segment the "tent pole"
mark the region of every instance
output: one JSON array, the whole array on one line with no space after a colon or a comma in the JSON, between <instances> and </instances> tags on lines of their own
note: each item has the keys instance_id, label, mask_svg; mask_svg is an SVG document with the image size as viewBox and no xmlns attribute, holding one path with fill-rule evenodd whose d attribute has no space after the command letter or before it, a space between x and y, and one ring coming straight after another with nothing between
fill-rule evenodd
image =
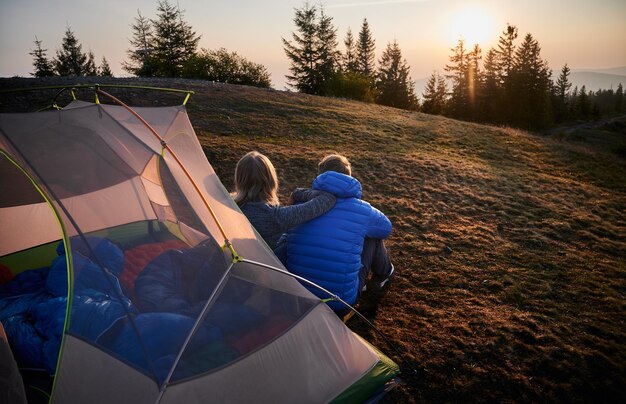
<instances>
[{"instance_id":1,"label":"tent pole","mask_svg":"<svg viewBox=\"0 0 626 404\"><path fill-rule=\"evenodd\" d=\"M313 282L290 272L273 266L243 258L240 261L265 268L289 276L307 284L329 295L331 300L337 301L344 305L353 312L374 330L402 360L406 366L413 374L417 374L417 370L408 362L400 350L389 340L387 336L357 310L349 304L334 294Z\"/></svg>"},{"instance_id":2,"label":"tent pole","mask_svg":"<svg viewBox=\"0 0 626 404\"><path fill-rule=\"evenodd\" d=\"M188 334L181 348L178 353L174 362L167 376L160 387L159 394L155 403L156 404L160 402L171 379L175 370L179 363L188 345L199 327L212 304L215 297L221 289L227 278L230 271L235 264L235 262L231 262L215 287L197 318L191 330Z\"/></svg>"},{"instance_id":3,"label":"tent pole","mask_svg":"<svg viewBox=\"0 0 626 404\"><path fill-rule=\"evenodd\" d=\"M164 150L168 150L179 166L185 174L202 200L217 226L224 239L224 247L229 248L234 262L240 261L240 259L226 233L222 225L214 211L202 193L199 187L187 169L179 158L153 127L142 117L130 107L114 96L98 88L96 92L107 96L126 109L138 119L160 142Z\"/></svg>"}]
</instances>

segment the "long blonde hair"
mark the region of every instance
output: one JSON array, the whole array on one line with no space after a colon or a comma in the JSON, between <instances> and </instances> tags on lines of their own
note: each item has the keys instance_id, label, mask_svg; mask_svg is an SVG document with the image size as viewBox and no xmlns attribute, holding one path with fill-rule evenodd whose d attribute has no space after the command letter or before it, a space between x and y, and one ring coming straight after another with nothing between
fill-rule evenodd
<instances>
[{"instance_id":1,"label":"long blonde hair","mask_svg":"<svg viewBox=\"0 0 626 404\"><path fill-rule=\"evenodd\" d=\"M272 163L266 156L255 151L251 151L242 157L237 164L235 171L235 192L233 197L235 201L240 207L249 202L265 202L271 205L279 205L279 200L277 195L278 185L278 181L275 169Z\"/></svg>"}]
</instances>

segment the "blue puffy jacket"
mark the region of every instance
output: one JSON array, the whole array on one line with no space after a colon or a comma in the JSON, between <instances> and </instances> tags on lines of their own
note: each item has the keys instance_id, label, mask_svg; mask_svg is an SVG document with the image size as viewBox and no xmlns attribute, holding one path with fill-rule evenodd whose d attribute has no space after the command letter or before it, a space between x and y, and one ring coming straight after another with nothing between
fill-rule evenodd
<instances>
[{"instance_id":1,"label":"blue puffy jacket","mask_svg":"<svg viewBox=\"0 0 626 404\"><path fill-rule=\"evenodd\" d=\"M361 255L365 237L381 239L387 238L391 232L391 222L384 214L361 199L362 193L361 184L353 177L332 171L328 171L318 176L313 182L312 189L327 191L337 197L336 205L327 213L295 228L287 234L287 267L289 271L305 278L336 294L350 305L355 303L358 290L358 274L361 267ZM332 301L328 305L335 310L345 309L342 304ZM306 287L321 298L329 297L316 288Z\"/></svg>"}]
</instances>

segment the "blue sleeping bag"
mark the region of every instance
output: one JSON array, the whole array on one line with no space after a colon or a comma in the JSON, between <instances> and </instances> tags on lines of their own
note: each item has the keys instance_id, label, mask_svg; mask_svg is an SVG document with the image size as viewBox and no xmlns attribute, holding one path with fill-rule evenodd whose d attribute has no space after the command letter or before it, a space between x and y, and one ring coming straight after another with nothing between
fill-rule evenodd
<instances>
[{"instance_id":1,"label":"blue sleeping bag","mask_svg":"<svg viewBox=\"0 0 626 404\"><path fill-rule=\"evenodd\" d=\"M92 289L111 294L120 294L117 296L123 296L118 277L124 269L124 260L122 250L110 241L99 237L73 237L70 242L72 247L72 258L75 292L86 289ZM46 285L49 292L56 296L67 296L68 292L67 267L67 259L62 241L57 248L58 257L52 263ZM99 265L104 266L103 270Z\"/></svg>"},{"instance_id":2,"label":"blue sleeping bag","mask_svg":"<svg viewBox=\"0 0 626 404\"><path fill-rule=\"evenodd\" d=\"M172 313L144 313L137 315L134 319L134 326L126 319L118 321L100 338L98 342L117 354L124 360L149 371L157 376L160 382L164 380L171 368L177 355L196 320L183 315ZM222 334L218 328L202 324L197 330L188 350L192 351L199 346L222 339ZM187 376L185 371L182 367L176 377L183 377ZM143 344L139 340L135 331L135 326L142 338Z\"/></svg>"},{"instance_id":3,"label":"blue sleeping bag","mask_svg":"<svg viewBox=\"0 0 626 404\"><path fill-rule=\"evenodd\" d=\"M217 285L226 268L222 250L214 243L201 244L193 248L185 250L168 250L150 262L138 276L135 282L135 291L136 301L142 312L173 312L193 317L197 316L208 298Z\"/></svg>"},{"instance_id":4,"label":"blue sleeping bag","mask_svg":"<svg viewBox=\"0 0 626 404\"><path fill-rule=\"evenodd\" d=\"M184 250L168 250L150 262L137 278L135 282L136 302L142 312L163 312L176 313L195 318L200 314L207 300L216 287L226 268L222 250L212 242L208 241L193 248ZM257 311L244 304L252 293L253 285L244 281L231 279L226 284L207 315L207 320L227 334L239 332L244 329L250 329L262 322L264 318Z\"/></svg>"},{"instance_id":5,"label":"blue sleeping bag","mask_svg":"<svg viewBox=\"0 0 626 404\"><path fill-rule=\"evenodd\" d=\"M53 375L55 371L66 317L68 286L67 259L62 241L57 248L58 257L53 260L51 267L22 272L9 282L0 287L0 318L5 328L10 343L20 367L44 369ZM70 332L87 340L94 341L116 321L130 312L135 312L130 301L123 294L117 277L123 270L123 252L113 243L105 239L94 237L76 237L71 240L74 281L74 291ZM107 269L103 271L94 261L103 265Z\"/></svg>"}]
</instances>

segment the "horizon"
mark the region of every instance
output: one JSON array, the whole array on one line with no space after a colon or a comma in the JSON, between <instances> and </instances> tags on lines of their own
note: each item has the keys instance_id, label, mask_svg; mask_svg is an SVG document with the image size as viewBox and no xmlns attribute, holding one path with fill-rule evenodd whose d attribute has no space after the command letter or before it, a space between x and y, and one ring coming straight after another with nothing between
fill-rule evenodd
<instances>
[{"instance_id":1,"label":"horizon","mask_svg":"<svg viewBox=\"0 0 626 404\"><path fill-rule=\"evenodd\" d=\"M626 2L615 0L588 1L584 0L543 2L539 0L530 0L526 2L486 0L468 2L457 0L334 0L324 2L326 13L334 19L340 51L348 28L357 36L363 20L367 18L376 46L376 62L389 41L397 41L411 69L411 77L415 82L428 78L435 70L443 74L452 47L462 35L470 46L477 42L485 55L488 49L497 45L498 38L509 22L519 29L518 44L526 33L531 33L541 46L541 55L556 74L566 62L573 71L600 71L626 67L626 26L620 18L626 14ZM97 2L25 0L0 4L0 53L2 57L0 77L30 77L33 70L31 53L36 35L41 41L49 59L53 58L61 43L66 27L70 26L83 48L83 52L93 51L98 66L105 56L115 77L130 77L120 66L126 57L132 25L139 9L144 17L156 17L157 0L139 0L131 5L120 0L113 0L105 4ZM305 2L272 0L259 4L250 0L241 0L226 4L205 4L190 0L178 0L179 7L185 11L184 18L201 37L199 48L217 49L223 47L267 68L274 89L285 90L289 63L284 53L281 38L290 39L295 27L293 23L294 9L302 7Z\"/></svg>"}]
</instances>

